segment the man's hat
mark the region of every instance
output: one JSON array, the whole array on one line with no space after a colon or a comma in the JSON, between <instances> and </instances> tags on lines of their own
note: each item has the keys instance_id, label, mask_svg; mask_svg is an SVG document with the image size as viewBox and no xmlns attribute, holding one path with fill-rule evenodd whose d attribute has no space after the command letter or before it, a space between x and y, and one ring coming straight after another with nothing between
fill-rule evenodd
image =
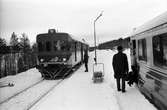
<instances>
[{"instance_id":1,"label":"man's hat","mask_svg":"<svg viewBox=\"0 0 167 110\"><path fill-rule=\"evenodd\" d=\"M118 46L117 49L119 51L123 49L123 47L122 46Z\"/></svg>"}]
</instances>

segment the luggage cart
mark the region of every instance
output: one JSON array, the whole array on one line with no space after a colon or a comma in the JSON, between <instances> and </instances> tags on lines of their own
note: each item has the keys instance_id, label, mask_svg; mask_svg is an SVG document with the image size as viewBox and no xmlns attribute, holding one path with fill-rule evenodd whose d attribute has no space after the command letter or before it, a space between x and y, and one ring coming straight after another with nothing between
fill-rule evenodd
<instances>
[{"instance_id":1,"label":"luggage cart","mask_svg":"<svg viewBox=\"0 0 167 110\"><path fill-rule=\"evenodd\" d=\"M93 75L92 79L94 83L99 82L103 82L104 78L104 64L102 63L97 63L93 64Z\"/></svg>"}]
</instances>

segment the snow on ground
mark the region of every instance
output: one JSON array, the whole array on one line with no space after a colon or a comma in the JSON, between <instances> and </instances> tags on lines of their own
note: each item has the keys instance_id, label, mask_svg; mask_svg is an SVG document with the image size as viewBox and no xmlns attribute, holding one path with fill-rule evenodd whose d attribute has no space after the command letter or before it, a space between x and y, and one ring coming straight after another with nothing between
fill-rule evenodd
<instances>
[{"instance_id":1,"label":"snow on ground","mask_svg":"<svg viewBox=\"0 0 167 110\"><path fill-rule=\"evenodd\" d=\"M134 85L129 88L127 84L126 87L127 93L117 92L116 86L116 82L113 76L112 62L112 58L116 51L106 50L102 50L97 52L98 59L97 62L102 63L104 63L105 71L104 82L102 83L93 83L92 78L93 72L92 67L93 69L93 61L94 53L90 53L89 68L89 72L84 72L85 69L83 65L78 71L77 71L68 79L64 82L58 86L44 98L31 109L34 110L85 110L156 110L156 108L151 104L148 101L138 90ZM124 51L128 56L129 59L130 57L129 50Z\"/></svg>"},{"instance_id":2,"label":"snow on ground","mask_svg":"<svg viewBox=\"0 0 167 110\"><path fill-rule=\"evenodd\" d=\"M0 89L0 103L12 96L18 93L18 92L23 90L31 85L32 85L41 80L41 76L37 69L33 68L34 69L31 69L25 72L23 72L13 76L8 76L0 79L0 83L1 87L3 85L5 85L9 83L13 83L15 85L11 87L8 86L4 87L2 87Z\"/></svg>"},{"instance_id":3,"label":"snow on ground","mask_svg":"<svg viewBox=\"0 0 167 110\"><path fill-rule=\"evenodd\" d=\"M30 106L31 107L37 100L38 102L39 98L49 91L51 90L49 89L51 89L61 81L59 80L46 80L42 81L41 83L39 83L31 88L18 95L10 100L0 105L0 110L28 110Z\"/></svg>"}]
</instances>

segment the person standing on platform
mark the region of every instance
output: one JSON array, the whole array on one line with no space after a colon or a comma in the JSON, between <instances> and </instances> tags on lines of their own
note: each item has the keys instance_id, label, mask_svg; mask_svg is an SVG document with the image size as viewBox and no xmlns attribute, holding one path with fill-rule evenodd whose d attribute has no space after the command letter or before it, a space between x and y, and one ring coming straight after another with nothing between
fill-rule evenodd
<instances>
[{"instance_id":1,"label":"person standing on platform","mask_svg":"<svg viewBox=\"0 0 167 110\"><path fill-rule=\"evenodd\" d=\"M121 46L119 46L117 47L118 53L113 56L113 62L112 62L114 73L114 77L116 80L117 86L117 90L120 91L122 90L123 93L126 92L125 87L125 79L126 75L129 70L128 66L128 62L126 54L123 53L123 47ZM122 79L122 88L120 88L120 82Z\"/></svg>"},{"instance_id":2,"label":"person standing on platform","mask_svg":"<svg viewBox=\"0 0 167 110\"><path fill-rule=\"evenodd\" d=\"M88 61L89 57L88 54L88 50L85 50L84 53L84 60L85 68L85 72L88 72Z\"/></svg>"}]
</instances>

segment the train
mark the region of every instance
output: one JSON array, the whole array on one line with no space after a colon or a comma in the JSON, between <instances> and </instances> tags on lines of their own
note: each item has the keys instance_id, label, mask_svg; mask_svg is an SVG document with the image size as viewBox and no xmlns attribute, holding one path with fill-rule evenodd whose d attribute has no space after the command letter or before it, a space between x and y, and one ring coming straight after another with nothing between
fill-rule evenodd
<instances>
[{"instance_id":1,"label":"train","mask_svg":"<svg viewBox=\"0 0 167 110\"><path fill-rule=\"evenodd\" d=\"M151 100L151 102L161 110L167 110L167 12L165 12L150 21L139 27L134 29L130 36L130 46L131 66L134 73L138 74L138 80L137 85L139 89L145 96Z\"/></svg>"},{"instance_id":2,"label":"train","mask_svg":"<svg viewBox=\"0 0 167 110\"><path fill-rule=\"evenodd\" d=\"M45 79L49 79L64 78L64 77L67 72L67 70L72 70L77 65L82 64L84 55L84 51L88 51L89 50L89 46L88 43L86 43L84 39L80 39L68 33L60 32L56 32L56 30L54 29L49 29L47 33L38 34L36 38L37 46L37 61L38 63L37 68L40 72L42 77Z\"/></svg>"}]
</instances>

